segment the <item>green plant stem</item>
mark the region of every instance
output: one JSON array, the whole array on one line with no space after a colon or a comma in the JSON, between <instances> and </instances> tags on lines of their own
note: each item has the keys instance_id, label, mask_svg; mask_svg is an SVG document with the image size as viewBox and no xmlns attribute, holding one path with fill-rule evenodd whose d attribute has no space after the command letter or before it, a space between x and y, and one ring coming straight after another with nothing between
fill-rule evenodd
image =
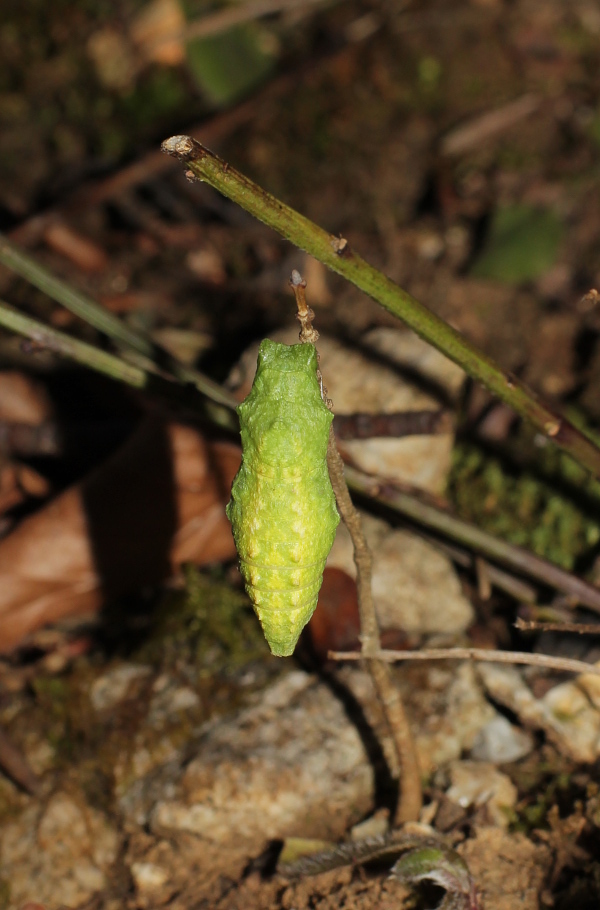
<instances>
[{"instance_id":1,"label":"green plant stem","mask_svg":"<svg viewBox=\"0 0 600 910\"><path fill-rule=\"evenodd\" d=\"M534 579L542 585L550 586L572 598L595 612L600 613L600 590L576 576L523 548L502 540L455 516L398 489L390 483L369 476L346 464L345 469L346 480L350 489L379 502L421 525L469 548L515 571Z\"/></svg>"},{"instance_id":2,"label":"green plant stem","mask_svg":"<svg viewBox=\"0 0 600 910\"><path fill-rule=\"evenodd\" d=\"M545 404L522 382L504 370L450 326L353 251L345 239L333 236L273 196L205 148L198 141L186 136L174 136L162 143L162 150L188 165L190 176L206 182L293 243L354 284L386 309L402 320L421 337L464 369L467 374L477 380L595 475L600 477L600 449L577 428Z\"/></svg>"},{"instance_id":3,"label":"green plant stem","mask_svg":"<svg viewBox=\"0 0 600 910\"><path fill-rule=\"evenodd\" d=\"M118 357L49 327L38 321L14 310L5 302L0 300L0 326L10 330L29 339L42 347L135 388L142 389L147 385L147 373L141 368L123 361Z\"/></svg>"},{"instance_id":4,"label":"green plant stem","mask_svg":"<svg viewBox=\"0 0 600 910\"><path fill-rule=\"evenodd\" d=\"M116 316L97 304L94 300L57 277L9 241L6 237L0 236L0 262L24 278L43 292L107 336L146 357L151 357L153 352L152 342L144 338L130 328Z\"/></svg>"},{"instance_id":5,"label":"green plant stem","mask_svg":"<svg viewBox=\"0 0 600 910\"><path fill-rule=\"evenodd\" d=\"M182 383L193 385L216 404L232 410L237 404L233 396L216 383L198 371L186 366L142 333L133 330L117 317L88 296L57 277L13 244L6 238L0 235L0 262L15 272L70 311L117 343L151 361L156 367L172 375ZM222 416L215 418L217 423L234 427L236 420Z\"/></svg>"},{"instance_id":6,"label":"green plant stem","mask_svg":"<svg viewBox=\"0 0 600 910\"><path fill-rule=\"evenodd\" d=\"M13 309L9 304L0 299L0 326L10 330L29 339L44 349L70 359L79 364L132 387L157 395L181 407L187 408L195 415L202 414L206 411L207 403L205 397L192 385L184 385L170 380L137 365L129 363L117 356L101 350L94 346L67 335ZM235 413L219 408L209 415L212 420L225 417L227 421L219 424L227 429L238 428L233 422L237 420Z\"/></svg>"}]
</instances>

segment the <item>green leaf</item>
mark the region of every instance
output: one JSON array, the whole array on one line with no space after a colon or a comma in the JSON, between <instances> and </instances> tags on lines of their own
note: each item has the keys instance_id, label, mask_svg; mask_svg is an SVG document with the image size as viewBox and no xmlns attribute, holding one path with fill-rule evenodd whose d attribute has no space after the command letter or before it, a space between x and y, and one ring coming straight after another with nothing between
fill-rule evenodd
<instances>
[{"instance_id":1,"label":"green leaf","mask_svg":"<svg viewBox=\"0 0 600 910\"><path fill-rule=\"evenodd\" d=\"M462 859L455 851L443 846L437 847L428 846L409 851L398 860L392 869L390 876L400 881L413 885L423 881L428 881L446 890L446 895L437 910L477 910L478 904L474 883L468 868Z\"/></svg>"},{"instance_id":2,"label":"green leaf","mask_svg":"<svg viewBox=\"0 0 600 910\"><path fill-rule=\"evenodd\" d=\"M189 42L187 49L187 62L192 75L197 84L211 102L220 107L228 106L248 93L267 78L276 62L272 46L268 41L270 36L266 29L253 24L234 27L225 33Z\"/></svg>"},{"instance_id":3,"label":"green leaf","mask_svg":"<svg viewBox=\"0 0 600 910\"><path fill-rule=\"evenodd\" d=\"M471 276L516 284L535 279L550 269L555 262L563 231L561 222L556 213L548 209L542 209L520 204L498 209L493 217L488 237L481 254L476 260L471 270Z\"/></svg>"}]
</instances>

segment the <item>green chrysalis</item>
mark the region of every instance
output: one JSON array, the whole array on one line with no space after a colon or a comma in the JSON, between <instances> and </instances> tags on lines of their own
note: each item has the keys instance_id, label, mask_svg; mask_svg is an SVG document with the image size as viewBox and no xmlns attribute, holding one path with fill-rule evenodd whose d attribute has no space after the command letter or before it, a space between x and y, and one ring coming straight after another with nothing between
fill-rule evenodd
<instances>
[{"instance_id":1,"label":"green chrysalis","mask_svg":"<svg viewBox=\"0 0 600 910\"><path fill-rule=\"evenodd\" d=\"M260 345L256 375L249 395L237 410L240 420L243 458L241 467L233 483L231 499L227 507L246 588L273 654L284 657L292 654L301 632L315 610L326 559L332 546L339 519L326 461L329 430L333 416L323 401L317 374L316 350L312 344L285 345L266 339Z\"/></svg>"}]
</instances>

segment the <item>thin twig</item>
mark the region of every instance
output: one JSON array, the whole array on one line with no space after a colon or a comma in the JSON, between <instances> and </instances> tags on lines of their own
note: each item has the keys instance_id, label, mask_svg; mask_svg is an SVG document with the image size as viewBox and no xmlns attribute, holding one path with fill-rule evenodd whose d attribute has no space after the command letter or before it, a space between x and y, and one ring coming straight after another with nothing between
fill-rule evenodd
<instances>
[{"instance_id":1,"label":"thin twig","mask_svg":"<svg viewBox=\"0 0 600 910\"><path fill-rule=\"evenodd\" d=\"M402 438L415 435L440 435L452 433L453 424L452 417L448 411L427 409L380 413L357 412L335 415L334 428L337 439L348 440L379 438Z\"/></svg>"},{"instance_id":2,"label":"thin twig","mask_svg":"<svg viewBox=\"0 0 600 910\"><path fill-rule=\"evenodd\" d=\"M190 178L206 182L293 243L354 284L408 325L421 337L463 368L467 374L478 381L588 469L600 477L600 449L569 421L538 399L534 392L514 376L508 373L454 329L354 252L345 238L334 237L260 187L189 136L174 136L162 143L162 150L188 165Z\"/></svg>"},{"instance_id":3,"label":"thin twig","mask_svg":"<svg viewBox=\"0 0 600 910\"><path fill-rule=\"evenodd\" d=\"M452 130L441 140L441 154L452 155L462 154L501 132L512 127L538 109L542 99L534 94L530 93L506 104L471 119Z\"/></svg>"},{"instance_id":4,"label":"thin twig","mask_svg":"<svg viewBox=\"0 0 600 910\"><path fill-rule=\"evenodd\" d=\"M357 571L357 587L359 591L359 606L362 610L361 615L361 641L363 657L370 658L380 649L380 638L377 620L372 598L371 580L372 572L372 557L365 539L359 515L352 502L344 476L344 464L336 447L334 433L331 430L327 457L330 474L340 514L352 538L354 549L354 559Z\"/></svg>"},{"instance_id":5,"label":"thin twig","mask_svg":"<svg viewBox=\"0 0 600 910\"><path fill-rule=\"evenodd\" d=\"M400 797L395 823L400 824L418 818L422 805L421 779L413 737L399 692L392 679L388 667L379 660L380 640L377 620L372 595L372 558L365 539L358 513L354 507L344 477L344 465L336 446L334 433L331 427L328 447L327 458L330 476L340 514L352 538L357 575L356 580L361 632L362 657L365 661L381 703L398 758L401 773L400 786Z\"/></svg>"},{"instance_id":6,"label":"thin twig","mask_svg":"<svg viewBox=\"0 0 600 910\"><path fill-rule=\"evenodd\" d=\"M151 357L153 350L152 342L144 338L130 328L116 316L87 296L53 274L30 256L26 254L6 238L0 235L0 262L97 329L115 341L144 356Z\"/></svg>"},{"instance_id":7,"label":"thin twig","mask_svg":"<svg viewBox=\"0 0 600 910\"><path fill-rule=\"evenodd\" d=\"M362 654L381 703L397 754L401 772L400 791L401 795L396 818L397 825L418 818L422 804L422 796L420 774L413 737L399 692L392 679L388 669L376 656L380 649L380 635L372 595L372 558L365 539L358 513L354 507L344 477L344 466L336 446L333 427L330 432L327 456L329 471L340 514L350 534L354 548L354 560L357 572L357 591L361 631Z\"/></svg>"},{"instance_id":8,"label":"thin twig","mask_svg":"<svg viewBox=\"0 0 600 910\"><path fill-rule=\"evenodd\" d=\"M527 632L532 631L553 631L582 634L600 635L600 623L590 624L567 622L548 622L532 620L525 620L518 617L513 626L519 630Z\"/></svg>"},{"instance_id":9,"label":"thin twig","mask_svg":"<svg viewBox=\"0 0 600 910\"><path fill-rule=\"evenodd\" d=\"M499 539L475 526L456 517L445 511L400 490L390 482L374 478L346 464L346 478L351 489L379 502L433 531L440 533L512 569L538 581L542 585L550 586L570 596L578 603L600 614L600 590L565 570L523 548Z\"/></svg>"},{"instance_id":10,"label":"thin twig","mask_svg":"<svg viewBox=\"0 0 600 910\"><path fill-rule=\"evenodd\" d=\"M418 819L422 805L422 796L420 775L413 738L400 695L394 684L388 666L370 656L381 648L379 628L372 596L372 557L363 532L359 514L354 507L344 477L344 465L336 446L334 430L331 425L328 443L327 460L330 477L340 515L346 526L352 539L357 576L356 582L361 632L362 654L374 685L395 750L400 769L400 796L396 817L397 824ZM301 325L300 342L316 344L319 334L313 325L314 313L307 303L305 293L306 283L298 271L293 270L290 282L297 304L297 317ZM327 395L322 376L318 370L323 399L329 409L333 411L333 405Z\"/></svg>"},{"instance_id":11,"label":"thin twig","mask_svg":"<svg viewBox=\"0 0 600 910\"><path fill-rule=\"evenodd\" d=\"M549 655L520 652L491 650L466 647L468 648L429 649L413 651L379 650L373 656L378 660L389 663L412 660L422 661L441 660L468 660L497 663L530 665L579 674L600 675L600 666L574 659L555 657ZM363 656L361 652L329 652L328 658L339 661L360 661Z\"/></svg>"},{"instance_id":12,"label":"thin twig","mask_svg":"<svg viewBox=\"0 0 600 910\"><path fill-rule=\"evenodd\" d=\"M310 343L314 344L318 341L319 335L318 331L313 327L314 312L307 303L305 291L306 287L306 282L295 268L291 273L290 284L295 296L297 308L297 318L301 326L299 337L301 343Z\"/></svg>"}]
</instances>

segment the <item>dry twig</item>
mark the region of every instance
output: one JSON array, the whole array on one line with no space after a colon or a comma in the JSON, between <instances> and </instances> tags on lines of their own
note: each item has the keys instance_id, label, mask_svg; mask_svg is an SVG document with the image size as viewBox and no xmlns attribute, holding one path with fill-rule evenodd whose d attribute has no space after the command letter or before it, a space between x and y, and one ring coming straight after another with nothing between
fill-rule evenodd
<instances>
[{"instance_id":1,"label":"dry twig","mask_svg":"<svg viewBox=\"0 0 600 910\"><path fill-rule=\"evenodd\" d=\"M453 421L449 411L427 409L425 410L413 410L383 413L369 413L357 412L335 416L334 423L336 438L344 440L379 438L403 438L407 436L448 434L452 431Z\"/></svg>"},{"instance_id":2,"label":"dry twig","mask_svg":"<svg viewBox=\"0 0 600 910\"><path fill-rule=\"evenodd\" d=\"M600 635L600 623L595 623L589 624L569 622L548 622L532 620L526 620L519 618L514 623L515 628L521 631L554 631L571 633Z\"/></svg>"},{"instance_id":3,"label":"dry twig","mask_svg":"<svg viewBox=\"0 0 600 910\"><path fill-rule=\"evenodd\" d=\"M600 589L528 550L496 537L417 496L408 494L389 481L368 475L346 464L346 478L351 489L376 501L412 520L421 526L465 546L482 555L538 582L545 586L550 586L572 598L574 603L578 603L596 612L600 612Z\"/></svg>"},{"instance_id":4,"label":"dry twig","mask_svg":"<svg viewBox=\"0 0 600 910\"><path fill-rule=\"evenodd\" d=\"M555 657L550 655L521 652L491 650L465 647L467 648L427 649L416 651L377 650L372 656L379 661L392 662L412 660L468 660L497 663L532 665L549 669L580 674L600 675L600 666L575 659ZM345 660L356 661L363 658L362 652L329 652L328 658L339 661Z\"/></svg>"},{"instance_id":5,"label":"dry twig","mask_svg":"<svg viewBox=\"0 0 600 910\"><path fill-rule=\"evenodd\" d=\"M481 143L512 127L537 110L541 102L540 98L533 94L527 94L502 106L469 120L451 131L442 141L441 146L442 154L453 155L461 154L476 147Z\"/></svg>"},{"instance_id":6,"label":"dry twig","mask_svg":"<svg viewBox=\"0 0 600 910\"><path fill-rule=\"evenodd\" d=\"M395 823L400 824L418 819L422 805L422 794L420 774L413 737L400 694L391 677L389 669L377 656L381 648L379 628L372 596L372 557L363 532L359 515L352 502L344 476L344 464L336 446L334 430L331 426L328 445L327 460L332 485L341 517L349 531L354 549L354 560L357 572L356 580L361 632L361 653L373 682L395 749L400 768L400 796ZM300 338L302 343L309 342L314 343L319 337L312 325L314 314L305 299L305 283L295 269L290 282L295 295L301 327ZM323 398L331 410L332 405L322 384Z\"/></svg>"}]
</instances>

